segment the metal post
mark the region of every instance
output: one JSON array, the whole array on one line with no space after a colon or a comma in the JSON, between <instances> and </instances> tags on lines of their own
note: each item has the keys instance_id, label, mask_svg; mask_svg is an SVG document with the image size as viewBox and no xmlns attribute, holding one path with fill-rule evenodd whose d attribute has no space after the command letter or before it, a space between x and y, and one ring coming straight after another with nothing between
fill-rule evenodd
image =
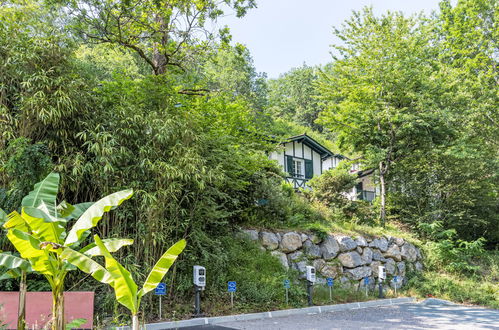
<instances>
[{"instance_id":1,"label":"metal post","mask_svg":"<svg viewBox=\"0 0 499 330\"><path fill-rule=\"evenodd\" d=\"M232 291L231 293L231 307L233 307L234 306L233 293Z\"/></svg>"},{"instance_id":2,"label":"metal post","mask_svg":"<svg viewBox=\"0 0 499 330\"><path fill-rule=\"evenodd\" d=\"M332 288L330 285L329 289L330 297L330 302L332 302Z\"/></svg>"},{"instance_id":3,"label":"metal post","mask_svg":"<svg viewBox=\"0 0 499 330\"><path fill-rule=\"evenodd\" d=\"M286 292L286 305L288 305L288 288L285 288Z\"/></svg>"},{"instance_id":4,"label":"metal post","mask_svg":"<svg viewBox=\"0 0 499 330\"><path fill-rule=\"evenodd\" d=\"M383 281L379 280L379 298L384 298L383 290L382 286L382 282Z\"/></svg>"},{"instance_id":5,"label":"metal post","mask_svg":"<svg viewBox=\"0 0 499 330\"><path fill-rule=\"evenodd\" d=\"M162 295L159 295L159 318L161 321L162 315Z\"/></svg>"},{"instance_id":6,"label":"metal post","mask_svg":"<svg viewBox=\"0 0 499 330\"><path fill-rule=\"evenodd\" d=\"M195 285L195 316L200 316L201 314L201 299L200 295L201 293L202 287Z\"/></svg>"},{"instance_id":7,"label":"metal post","mask_svg":"<svg viewBox=\"0 0 499 330\"><path fill-rule=\"evenodd\" d=\"M313 286L313 282L309 281L307 281L307 286L308 300L308 304L309 306L313 306L312 297Z\"/></svg>"}]
</instances>

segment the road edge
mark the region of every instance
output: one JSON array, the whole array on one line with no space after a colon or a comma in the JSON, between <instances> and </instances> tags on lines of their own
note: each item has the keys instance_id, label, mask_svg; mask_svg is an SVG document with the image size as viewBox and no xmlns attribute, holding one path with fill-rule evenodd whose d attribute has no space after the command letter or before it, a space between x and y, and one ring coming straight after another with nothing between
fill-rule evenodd
<instances>
[{"instance_id":1,"label":"road edge","mask_svg":"<svg viewBox=\"0 0 499 330\"><path fill-rule=\"evenodd\" d=\"M195 326L213 324L218 324L228 322L267 319L277 317L281 317L295 315L308 315L365 308L402 304L414 302L417 299L410 297L403 297L405 298L384 299L342 304L306 307L302 308L281 310L266 312L233 315L213 317L208 317L185 320L146 324L142 329L151 330L174 329ZM130 327L127 326L123 327L113 327L109 329L124 330L130 330Z\"/></svg>"}]
</instances>

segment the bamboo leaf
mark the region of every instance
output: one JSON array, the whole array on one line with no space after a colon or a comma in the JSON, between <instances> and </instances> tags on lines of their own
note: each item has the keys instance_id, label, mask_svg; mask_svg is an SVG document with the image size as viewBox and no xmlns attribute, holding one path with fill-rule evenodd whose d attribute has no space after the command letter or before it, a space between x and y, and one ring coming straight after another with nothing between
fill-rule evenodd
<instances>
[{"instance_id":1,"label":"bamboo leaf","mask_svg":"<svg viewBox=\"0 0 499 330\"><path fill-rule=\"evenodd\" d=\"M98 235L94 235L95 244L100 248L102 254L105 258L106 268L113 276L114 280L111 285L115 291L116 300L130 310L132 314L136 314L138 309L137 286L132 277L129 271L124 268L119 262L114 259L101 240Z\"/></svg>"},{"instance_id":2,"label":"bamboo leaf","mask_svg":"<svg viewBox=\"0 0 499 330\"><path fill-rule=\"evenodd\" d=\"M56 216L56 210L55 208L59 185L60 177L58 173L51 172L44 180L34 185L34 189L29 194L23 198L21 205L26 208L27 206L37 208L42 201L47 205L49 211L49 215Z\"/></svg>"},{"instance_id":3,"label":"bamboo leaf","mask_svg":"<svg viewBox=\"0 0 499 330\"><path fill-rule=\"evenodd\" d=\"M112 253L118 251L121 247L131 245L133 244L133 239L122 239L112 238L110 239L103 239L102 241L108 251ZM90 257L98 256L102 256L102 253L99 247L94 243L92 243L78 251Z\"/></svg>"},{"instance_id":4,"label":"bamboo leaf","mask_svg":"<svg viewBox=\"0 0 499 330\"><path fill-rule=\"evenodd\" d=\"M69 246L79 241L84 232L96 226L98 222L102 217L104 213L109 211L118 206L124 201L130 198L133 194L133 190L129 189L129 190L120 191L107 196L96 202L85 211L76 222L68 234L64 245Z\"/></svg>"},{"instance_id":5,"label":"bamboo leaf","mask_svg":"<svg viewBox=\"0 0 499 330\"><path fill-rule=\"evenodd\" d=\"M183 251L186 245L186 241L184 239L179 241L167 250L161 257L157 262L149 274L142 288L139 292L139 298L156 288L177 258L179 254Z\"/></svg>"}]
</instances>

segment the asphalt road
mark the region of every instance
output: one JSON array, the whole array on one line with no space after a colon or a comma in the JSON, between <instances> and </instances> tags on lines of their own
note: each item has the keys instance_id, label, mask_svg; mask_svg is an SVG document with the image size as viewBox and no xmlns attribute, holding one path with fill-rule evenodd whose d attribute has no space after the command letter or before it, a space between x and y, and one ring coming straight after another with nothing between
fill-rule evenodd
<instances>
[{"instance_id":1,"label":"asphalt road","mask_svg":"<svg viewBox=\"0 0 499 330\"><path fill-rule=\"evenodd\" d=\"M225 323L215 326L196 327L196 329L249 329L253 330L274 329L290 330L295 329L305 330L346 329L495 329L499 329L499 310L485 309L485 308L446 304L438 301L429 300L422 303L416 303L359 309L347 311L326 313L302 316L293 316L261 320L233 322Z\"/></svg>"}]
</instances>

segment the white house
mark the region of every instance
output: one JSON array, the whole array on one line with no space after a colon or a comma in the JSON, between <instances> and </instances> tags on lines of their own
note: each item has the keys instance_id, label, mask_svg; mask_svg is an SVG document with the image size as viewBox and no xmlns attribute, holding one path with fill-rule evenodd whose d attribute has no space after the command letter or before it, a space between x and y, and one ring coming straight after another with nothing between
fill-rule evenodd
<instances>
[{"instance_id":1,"label":"white house","mask_svg":"<svg viewBox=\"0 0 499 330\"><path fill-rule=\"evenodd\" d=\"M302 188L308 189L307 181L314 177L322 174L323 172L335 167L347 157L334 153L306 134L289 137L285 142L281 142L278 150L270 153L269 158L277 161L287 174L286 179L295 189ZM359 182L353 190L347 194L348 198L352 200L360 199L365 200L372 201L376 194L375 186L372 178L373 170L363 171L359 171L358 166L353 165L351 172L359 173Z\"/></svg>"}]
</instances>

